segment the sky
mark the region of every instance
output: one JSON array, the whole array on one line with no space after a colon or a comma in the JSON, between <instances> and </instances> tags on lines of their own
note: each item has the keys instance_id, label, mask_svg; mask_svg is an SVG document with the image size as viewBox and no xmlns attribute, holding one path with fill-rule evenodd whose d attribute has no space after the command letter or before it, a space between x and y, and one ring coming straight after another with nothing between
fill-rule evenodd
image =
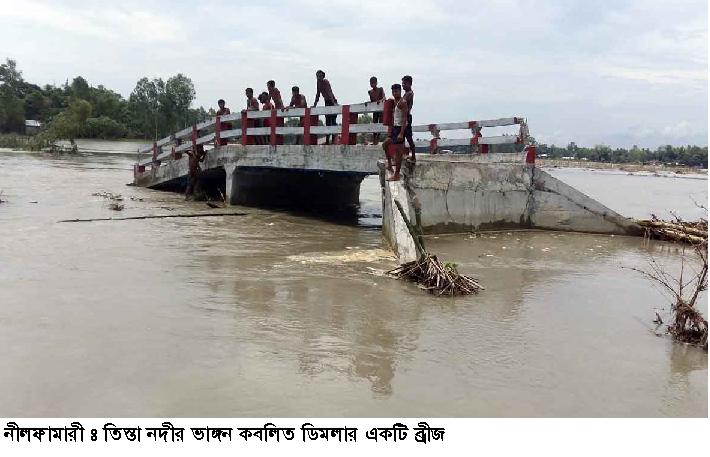
<instances>
[{"instance_id":1,"label":"sky","mask_svg":"<svg viewBox=\"0 0 710 457\"><path fill-rule=\"evenodd\" d=\"M152 1L88 2L82 1L0 0L0 59L14 58L27 81L39 84L61 84L80 74L95 86L101 84L128 97L141 76L167 78L181 72L193 80L197 94L194 106L214 107L220 97L234 110L244 107L244 87L266 90L266 81L274 78L285 97L296 84L312 105L315 92L315 70L324 69L340 104L365 102L371 76L375 75L387 90L405 74L413 75L415 96L414 125L518 116L527 118L531 133L539 142L564 146L571 141L587 146L602 144L621 147L695 144L708 145L708 0L630 0L596 1L559 0L435 1L424 0Z\"/></svg>"}]
</instances>

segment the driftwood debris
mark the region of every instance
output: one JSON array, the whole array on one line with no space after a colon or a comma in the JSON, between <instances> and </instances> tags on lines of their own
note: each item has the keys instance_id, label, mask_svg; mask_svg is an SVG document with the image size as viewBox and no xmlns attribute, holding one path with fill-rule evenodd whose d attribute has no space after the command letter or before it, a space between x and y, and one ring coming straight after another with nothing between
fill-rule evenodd
<instances>
[{"instance_id":1,"label":"driftwood debris","mask_svg":"<svg viewBox=\"0 0 710 457\"><path fill-rule=\"evenodd\" d=\"M474 294L478 292L484 288L473 278L459 274L454 263L442 263L435 255L431 255L426 251L421 230L419 209L415 207L415 215L417 222L417 228L413 226L405 214L399 201L394 201L413 239L419 256L418 260L405 263L394 269L387 272L388 275L416 283L419 287L431 293L439 296L444 295L452 296Z\"/></svg>"},{"instance_id":2,"label":"driftwood debris","mask_svg":"<svg viewBox=\"0 0 710 457\"><path fill-rule=\"evenodd\" d=\"M426 254L418 260L403 264L387 273L400 279L404 279L416 283L421 288L435 295L465 295L478 293L483 288L475 279L458 273L455 264L440 262L435 255Z\"/></svg>"},{"instance_id":3,"label":"driftwood debris","mask_svg":"<svg viewBox=\"0 0 710 457\"><path fill-rule=\"evenodd\" d=\"M646 229L645 235L647 238L682 242L694 245L707 244L708 236L708 227L707 220L703 219L693 222L684 221L679 218L673 221L667 221L659 219L654 215L651 220L638 220L635 222Z\"/></svg>"},{"instance_id":4,"label":"driftwood debris","mask_svg":"<svg viewBox=\"0 0 710 457\"><path fill-rule=\"evenodd\" d=\"M646 229L646 237L689 244L692 248L683 248L680 272L677 276L671 275L652 258L649 262L650 268L645 270L633 268L651 281L660 286L660 290L671 299L671 314L667 330L676 341L701 346L708 350L708 322L695 306L701 293L707 291L708 285L708 229L707 218L692 222L687 222L676 216L674 221L663 221L653 215L651 220L636 221ZM657 312L655 322L660 326L663 322ZM688 255L686 249L692 249L692 254Z\"/></svg>"},{"instance_id":5,"label":"driftwood debris","mask_svg":"<svg viewBox=\"0 0 710 457\"><path fill-rule=\"evenodd\" d=\"M73 219L56 221L57 223L76 222L112 221L133 220L169 218L182 218L205 217L235 216L244 216L249 213L234 212L232 213L205 213L183 214L156 215L138 216L114 218L105 218L83 219Z\"/></svg>"}]
</instances>

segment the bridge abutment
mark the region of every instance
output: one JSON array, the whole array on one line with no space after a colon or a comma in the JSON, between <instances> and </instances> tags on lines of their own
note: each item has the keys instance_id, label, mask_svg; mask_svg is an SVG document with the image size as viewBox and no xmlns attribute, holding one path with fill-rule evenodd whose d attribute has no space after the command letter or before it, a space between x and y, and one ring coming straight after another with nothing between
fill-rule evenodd
<instances>
[{"instance_id":1,"label":"bridge abutment","mask_svg":"<svg viewBox=\"0 0 710 457\"><path fill-rule=\"evenodd\" d=\"M627 235L638 235L642 229L630 219L622 216L586 195L531 164L524 163L522 155L515 161L508 160L504 162L494 155L462 156L422 156L418 157L416 165L408 164L403 167L402 180L398 182L386 182L383 162L379 164L381 183L383 187L383 234L402 261L414 260L413 242L394 203L395 199L400 202L411 221L415 205L420 205L422 230L424 234L475 232L489 230L534 229ZM516 154L505 154L510 159L516 159Z\"/></svg>"}]
</instances>

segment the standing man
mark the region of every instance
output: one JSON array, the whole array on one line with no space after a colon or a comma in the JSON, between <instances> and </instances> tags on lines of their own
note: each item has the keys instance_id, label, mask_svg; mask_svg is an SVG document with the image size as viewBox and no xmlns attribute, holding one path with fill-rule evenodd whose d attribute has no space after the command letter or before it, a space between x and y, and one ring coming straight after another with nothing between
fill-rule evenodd
<instances>
[{"instance_id":1,"label":"standing man","mask_svg":"<svg viewBox=\"0 0 710 457\"><path fill-rule=\"evenodd\" d=\"M227 115L232 113L225 105L225 101L222 99L218 100L218 105L219 109L216 113L217 116L222 116ZM227 122L220 122L220 131L231 130L231 123ZM227 139L220 139L220 145L227 145Z\"/></svg>"},{"instance_id":2,"label":"standing man","mask_svg":"<svg viewBox=\"0 0 710 457\"><path fill-rule=\"evenodd\" d=\"M404 90L404 95L403 97L407 103L408 107L407 130L405 133L405 137L410 148L412 161L416 161L415 150L415 146L412 133L412 112L414 101L414 94L412 88L413 78L409 75L402 76L402 86Z\"/></svg>"},{"instance_id":3,"label":"standing man","mask_svg":"<svg viewBox=\"0 0 710 457\"><path fill-rule=\"evenodd\" d=\"M370 79L370 86L371 88L368 92L370 98L370 102L381 102L386 99L385 90L381 87L377 87L377 79L374 75ZM374 112L372 123L382 123L383 112ZM373 136L373 144L377 145L379 141L379 133L375 133Z\"/></svg>"},{"instance_id":4,"label":"standing man","mask_svg":"<svg viewBox=\"0 0 710 457\"><path fill-rule=\"evenodd\" d=\"M334 95L329 81L325 77L325 72L321 70L316 71L317 87L315 101L313 107L317 106L321 94L323 95L325 106L333 106L337 105L337 100ZM337 125L336 119L338 115L325 115L326 122L326 126L333 126ZM331 135L326 135L326 144L330 144Z\"/></svg>"},{"instance_id":5,"label":"standing man","mask_svg":"<svg viewBox=\"0 0 710 457\"><path fill-rule=\"evenodd\" d=\"M400 84L393 84L391 87L394 101L393 126L390 138L385 139L382 145L386 155L387 161L387 168L391 173L392 167L390 149L390 144L394 150L395 162L394 174L390 177L386 181L398 181L400 178L400 173L402 161L405 133L407 125L408 113L408 105L401 94L402 88Z\"/></svg>"},{"instance_id":6,"label":"standing man","mask_svg":"<svg viewBox=\"0 0 710 457\"><path fill-rule=\"evenodd\" d=\"M280 93L280 91L276 88L274 80L269 80L267 83L268 94L273 102L274 107L277 109L283 109L284 107L282 99Z\"/></svg>"}]
</instances>

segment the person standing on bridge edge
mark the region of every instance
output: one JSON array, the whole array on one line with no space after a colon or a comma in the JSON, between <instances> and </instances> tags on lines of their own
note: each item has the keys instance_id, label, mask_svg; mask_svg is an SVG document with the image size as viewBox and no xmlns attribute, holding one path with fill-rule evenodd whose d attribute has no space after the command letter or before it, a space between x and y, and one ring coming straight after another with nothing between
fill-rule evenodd
<instances>
[{"instance_id":1,"label":"person standing on bridge edge","mask_svg":"<svg viewBox=\"0 0 710 457\"><path fill-rule=\"evenodd\" d=\"M371 89L368 91L370 102L377 102L377 103L385 101L386 97L385 92L383 88L377 86L377 79L374 75L370 79L370 85ZM375 112L373 114L372 123L382 123L383 112ZM377 145L379 141L379 133L373 133L373 144Z\"/></svg>"},{"instance_id":2,"label":"person standing on bridge edge","mask_svg":"<svg viewBox=\"0 0 710 457\"><path fill-rule=\"evenodd\" d=\"M273 103L274 107L277 109L283 109L284 107L280 92L276 87L274 80L268 80L267 85L268 94Z\"/></svg>"},{"instance_id":3,"label":"person standing on bridge edge","mask_svg":"<svg viewBox=\"0 0 710 457\"><path fill-rule=\"evenodd\" d=\"M231 114L230 108L225 107L225 101L222 99L218 100L218 105L219 109L216 113L217 116L222 116L226 115ZM220 122L220 131L231 130L231 123L227 122ZM227 139L220 139L220 145L227 145Z\"/></svg>"},{"instance_id":4,"label":"person standing on bridge edge","mask_svg":"<svg viewBox=\"0 0 710 457\"><path fill-rule=\"evenodd\" d=\"M412 128L407 124L408 116L408 104L401 95L402 88L400 84L393 84L391 87L394 101L393 126L390 138L387 138L382 145L387 158L387 168L391 173L392 169L390 147L394 148L395 164L394 174L390 177L386 181L398 181L400 178L400 172L402 163L404 144L404 140L407 128Z\"/></svg>"},{"instance_id":5,"label":"person standing on bridge edge","mask_svg":"<svg viewBox=\"0 0 710 457\"><path fill-rule=\"evenodd\" d=\"M416 162L415 147L412 132L412 112L414 101L414 94L412 88L412 76L408 75L402 76L402 86L405 92L403 98L406 102L408 106L407 128L405 132L405 136L411 152L411 160Z\"/></svg>"},{"instance_id":6,"label":"person standing on bridge edge","mask_svg":"<svg viewBox=\"0 0 710 457\"><path fill-rule=\"evenodd\" d=\"M338 104L329 82L325 77L325 72L321 70L316 71L317 85L315 101L313 107L317 106L321 94L323 95L325 106L334 106ZM325 115L326 122L326 126L333 126L337 125L336 119L338 115ZM333 135L326 135L326 144L330 144L330 139Z\"/></svg>"}]
</instances>

